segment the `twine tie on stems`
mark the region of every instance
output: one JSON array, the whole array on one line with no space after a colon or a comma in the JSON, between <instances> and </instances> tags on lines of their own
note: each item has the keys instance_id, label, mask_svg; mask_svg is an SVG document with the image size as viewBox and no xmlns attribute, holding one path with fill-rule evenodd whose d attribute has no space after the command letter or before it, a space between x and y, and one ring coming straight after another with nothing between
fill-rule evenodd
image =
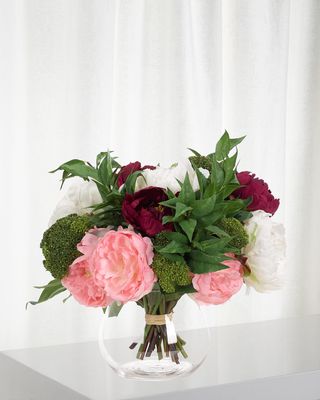
<instances>
[{"instance_id":1,"label":"twine tie on stems","mask_svg":"<svg viewBox=\"0 0 320 400\"><path fill-rule=\"evenodd\" d=\"M166 329L168 344L173 344L177 343L177 336L174 325L172 321L173 317L173 310L171 313L167 314L159 315L145 314L145 320L147 325L164 326L165 324L166 328Z\"/></svg>"},{"instance_id":2,"label":"twine tie on stems","mask_svg":"<svg viewBox=\"0 0 320 400\"><path fill-rule=\"evenodd\" d=\"M156 326L166 325L167 321L167 320L172 321L173 317L173 312L172 312L168 314L159 315L145 314L145 321L147 325L158 325Z\"/></svg>"}]
</instances>

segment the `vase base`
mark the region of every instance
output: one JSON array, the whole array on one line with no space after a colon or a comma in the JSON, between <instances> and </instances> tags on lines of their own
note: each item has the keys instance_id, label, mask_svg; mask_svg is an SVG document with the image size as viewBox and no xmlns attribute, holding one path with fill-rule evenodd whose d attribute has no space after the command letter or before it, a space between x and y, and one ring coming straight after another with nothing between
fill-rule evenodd
<instances>
[{"instance_id":1,"label":"vase base","mask_svg":"<svg viewBox=\"0 0 320 400\"><path fill-rule=\"evenodd\" d=\"M146 380L155 381L172 379L179 376L183 376L189 374L194 368L193 364L187 361L181 360L179 364L174 363L171 359L167 359L157 360L152 359L146 360L138 360L124 364L120 368L118 371L119 375L126 378L140 380Z\"/></svg>"}]
</instances>

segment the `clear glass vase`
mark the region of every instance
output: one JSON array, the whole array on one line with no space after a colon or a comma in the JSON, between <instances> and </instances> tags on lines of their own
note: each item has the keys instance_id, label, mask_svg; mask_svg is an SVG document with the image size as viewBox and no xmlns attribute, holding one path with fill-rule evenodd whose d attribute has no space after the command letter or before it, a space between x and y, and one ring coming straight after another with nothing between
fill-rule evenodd
<instances>
[{"instance_id":1,"label":"clear glass vase","mask_svg":"<svg viewBox=\"0 0 320 400\"><path fill-rule=\"evenodd\" d=\"M99 344L102 355L113 370L122 377L143 380L165 380L187 375L196 370L204 361L210 346L210 331L207 325L204 310L187 295L180 296L174 295L166 295L152 292L136 303L132 302L125 304L117 317L110 317L104 314L99 336Z\"/></svg>"}]
</instances>

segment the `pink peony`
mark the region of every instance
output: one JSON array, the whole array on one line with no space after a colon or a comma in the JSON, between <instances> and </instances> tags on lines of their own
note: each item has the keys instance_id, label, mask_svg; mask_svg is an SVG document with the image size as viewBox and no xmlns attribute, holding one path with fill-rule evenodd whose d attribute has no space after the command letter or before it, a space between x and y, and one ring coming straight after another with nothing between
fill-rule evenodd
<instances>
[{"instance_id":1,"label":"pink peony","mask_svg":"<svg viewBox=\"0 0 320 400\"><path fill-rule=\"evenodd\" d=\"M104 234L111 229L109 228L101 228L97 229L92 229L88 232L86 234L77 247L80 252L84 254L76 259L69 268L68 275L61 280L64 287L69 290L73 297L82 305L94 307L105 307L111 303L112 299L107 294L102 287L97 285L94 280L91 272L89 263L88 261L99 240L99 236Z\"/></svg>"},{"instance_id":2,"label":"pink peony","mask_svg":"<svg viewBox=\"0 0 320 400\"><path fill-rule=\"evenodd\" d=\"M110 231L113 228L110 226L106 228L94 228L89 230L82 239L80 243L78 243L77 248L78 250L88 258L90 257L96 246L99 240L99 238L104 236L106 232Z\"/></svg>"},{"instance_id":3,"label":"pink peony","mask_svg":"<svg viewBox=\"0 0 320 400\"><path fill-rule=\"evenodd\" d=\"M96 284L100 287L115 301L126 302L131 301L137 301L152 290L156 277L153 271L150 267L153 259L153 248L151 240L147 237L143 237L131 230L119 228L118 231L111 230L106 232L104 236L100 238L90 258L90 269Z\"/></svg>"},{"instance_id":4,"label":"pink peony","mask_svg":"<svg viewBox=\"0 0 320 400\"><path fill-rule=\"evenodd\" d=\"M81 304L86 306L97 307L106 307L113 301L107 294L102 287L98 286L95 282L91 273L87 256L80 256L73 262L69 269L68 275L61 280L64 287L69 290L73 297Z\"/></svg>"},{"instance_id":5,"label":"pink peony","mask_svg":"<svg viewBox=\"0 0 320 400\"><path fill-rule=\"evenodd\" d=\"M220 270L219 271L200 274L195 274L192 280L193 287L198 291L191 296L200 304L213 304L217 305L225 302L230 299L233 295L239 291L243 283L243 268L241 264L238 260L234 259L235 260L227 260L222 263L230 268L226 269Z\"/></svg>"},{"instance_id":6,"label":"pink peony","mask_svg":"<svg viewBox=\"0 0 320 400\"><path fill-rule=\"evenodd\" d=\"M243 186L238 189L232 193L232 196L243 199L252 198L252 202L249 204L248 209L250 211L262 210L273 215L277 211L280 202L279 199L275 199L270 190L267 183L263 180L258 178L254 174L247 171L242 171L244 172L237 173L238 182Z\"/></svg>"}]
</instances>

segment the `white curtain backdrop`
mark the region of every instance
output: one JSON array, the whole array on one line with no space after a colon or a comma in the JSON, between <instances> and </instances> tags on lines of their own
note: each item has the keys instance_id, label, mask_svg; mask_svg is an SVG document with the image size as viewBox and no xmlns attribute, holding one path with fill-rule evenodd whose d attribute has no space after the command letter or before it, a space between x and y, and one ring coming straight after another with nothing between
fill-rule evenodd
<instances>
[{"instance_id":1,"label":"white curtain backdrop","mask_svg":"<svg viewBox=\"0 0 320 400\"><path fill-rule=\"evenodd\" d=\"M96 339L101 310L83 308L71 299L64 306L59 298L24 311L25 302L40 294L32 286L46 283L51 277L43 268L39 243L53 208L59 197L59 176L46 173L62 162L74 158L93 160L98 152L108 148L113 149L124 163L137 160L147 163L171 164L187 154L187 146L205 153L210 151L225 128L234 136L248 134L240 152L240 170L249 169L269 182L274 193L281 198L281 206L275 218L286 224L288 246L286 287L283 291L268 295L241 292L227 304L209 309L210 322L214 325L246 322L320 312L319 209L320 91L320 0L82 0L0 0L0 33L1 235L0 350Z\"/></svg>"}]
</instances>

